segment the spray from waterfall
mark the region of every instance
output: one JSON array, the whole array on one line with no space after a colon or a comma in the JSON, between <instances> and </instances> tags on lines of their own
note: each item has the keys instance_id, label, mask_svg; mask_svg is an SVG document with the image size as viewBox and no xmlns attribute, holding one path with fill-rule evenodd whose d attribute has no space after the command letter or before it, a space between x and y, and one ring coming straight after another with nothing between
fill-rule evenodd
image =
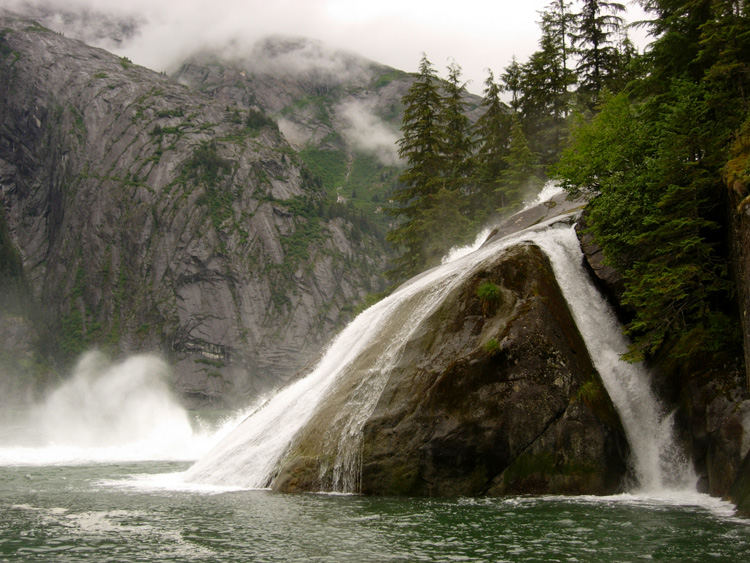
<instances>
[{"instance_id":1,"label":"spray from waterfall","mask_svg":"<svg viewBox=\"0 0 750 563\"><path fill-rule=\"evenodd\" d=\"M205 453L218 437L215 428L197 428L168 386L170 368L161 358L151 355L136 355L114 363L100 352L92 351L81 356L70 377L38 404L32 407L23 419L16 422L12 428L0 429L0 464L59 464L157 459L162 460L192 460Z\"/></svg>"}]
</instances>

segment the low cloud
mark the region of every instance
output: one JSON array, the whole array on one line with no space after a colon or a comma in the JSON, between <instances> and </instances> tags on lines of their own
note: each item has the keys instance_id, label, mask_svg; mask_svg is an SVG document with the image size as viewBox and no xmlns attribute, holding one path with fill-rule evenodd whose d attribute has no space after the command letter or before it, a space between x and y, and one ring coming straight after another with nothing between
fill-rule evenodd
<instances>
[{"instance_id":1,"label":"low cloud","mask_svg":"<svg viewBox=\"0 0 750 563\"><path fill-rule=\"evenodd\" d=\"M340 0L136 0L3 0L1 4L17 11L42 8L72 14L85 10L89 13L88 24L80 25L64 18L41 22L48 27L130 58L135 62L157 71L169 71L196 51L220 48L233 38L241 47L250 47L261 38L276 34L317 39L335 48L348 49L383 64L406 70L415 70L423 52L428 54L440 73L453 58L463 66L465 79L470 81L470 90L481 90L488 66L495 68L508 64L515 53L522 62L537 47L539 10L550 0L531 0L510 5L492 0L466 0L459 10L451 0L385 0L365 3ZM105 36L112 26L102 25L106 21L123 21L138 23L113 40Z\"/></svg>"},{"instance_id":2,"label":"low cloud","mask_svg":"<svg viewBox=\"0 0 750 563\"><path fill-rule=\"evenodd\" d=\"M248 70L258 73L285 74L298 78L304 77L316 83L329 86L347 83L367 84L373 74L368 68L362 66L363 57L337 49L332 48L319 41L310 39L275 35L261 40L254 44L246 61ZM232 49L222 52L227 56L232 56Z\"/></svg>"},{"instance_id":3,"label":"low cloud","mask_svg":"<svg viewBox=\"0 0 750 563\"><path fill-rule=\"evenodd\" d=\"M346 123L342 133L346 140L355 147L374 154L386 165L396 165L399 161L396 145L399 135L393 127L378 117L374 110L375 100L353 100L340 104L336 109L336 115Z\"/></svg>"}]
</instances>

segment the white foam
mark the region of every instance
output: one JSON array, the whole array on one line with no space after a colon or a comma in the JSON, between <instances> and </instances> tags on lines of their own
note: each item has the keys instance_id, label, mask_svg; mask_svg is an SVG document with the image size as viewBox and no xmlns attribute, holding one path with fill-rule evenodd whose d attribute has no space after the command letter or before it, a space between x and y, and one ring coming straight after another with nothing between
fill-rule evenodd
<instances>
[{"instance_id":1,"label":"white foam","mask_svg":"<svg viewBox=\"0 0 750 563\"><path fill-rule=\"evenodd\" d=\"M3 432L3 442L0 446L0 465L59 465L154 460L178 460L191 461L199 458L238 423L237 417L226 421L218 428L193 423L187 411L179 402L169 388L169 368L163 360L154 355L137 355L112 363L100 352L90 352L82 356L71 377L27 413L23 420L14 424L11 432Z\"/></svg>"}]
</instances>

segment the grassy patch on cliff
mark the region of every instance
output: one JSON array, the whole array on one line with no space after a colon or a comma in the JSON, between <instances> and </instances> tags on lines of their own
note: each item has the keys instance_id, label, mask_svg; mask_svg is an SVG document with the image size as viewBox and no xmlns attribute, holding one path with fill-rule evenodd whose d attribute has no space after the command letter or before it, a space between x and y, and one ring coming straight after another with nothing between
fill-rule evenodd
<instances>
[{"instance_id":1,"label":"grassy patch on cliff","mask_svg":"<svg viewBox=\"0 0 750 563\"><path fill-rule=\"evenodd\" d=\"M347 164L346 154L342 151L334 151L309 147L300 151L299 155L305 164L313 174L321 180L323 186L327 193L334 193L336 189L344 184L346 178Z\"/></svg>"}]
</instances>

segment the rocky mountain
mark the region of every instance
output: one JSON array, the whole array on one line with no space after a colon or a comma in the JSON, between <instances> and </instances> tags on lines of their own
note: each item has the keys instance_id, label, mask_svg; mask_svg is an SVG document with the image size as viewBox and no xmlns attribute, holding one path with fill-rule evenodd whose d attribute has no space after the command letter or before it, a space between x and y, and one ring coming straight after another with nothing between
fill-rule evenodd
<instances>
[{"instance_id":1,"label":"rocky mountain","mask_svg":"<svg viewBox=\"0 0 750 563\"><path fill-rule=\"evenodd\" d=\"M346 52L329 48L320 42L302 38L270 37L257 42L247 53L230 44L222 50L204 51L189 58L173 75L179 82L206 93L230 107L261 109L276 120L284 137L295 148L306 165L319 178L330 196L353 207L356 212L384 232L388 219L382 213L382 205L394 187L399 170L396 142L400 135L402 107L401 100L414 79L411 75ZM480 115L480 97L466 94L467 114L473 121Z\"/></svg>"},{"instance_id":2,"label":"rocky mountain","mask_svg":"<svg viewBox=\"0 0 750 563\"><path fill-rule=\"evenodd\" d=\"M118 352L161 349L174 363L177 389L195 401L241 399L287 380L320 349L367 293L382 289L383 246L347 208L329 200L324 189L262 105L233 102L218 91L186 87L187 68L178 75L183 84L107 52L67 38L25 18L5 12L0 18L0 191L5 279L13 281L17 298L5 306L0 331L24 324L42 363L69 360L90 345ZM23 370L12 351L5 353L7 369Z\"/></svg>"}]
</instances>

